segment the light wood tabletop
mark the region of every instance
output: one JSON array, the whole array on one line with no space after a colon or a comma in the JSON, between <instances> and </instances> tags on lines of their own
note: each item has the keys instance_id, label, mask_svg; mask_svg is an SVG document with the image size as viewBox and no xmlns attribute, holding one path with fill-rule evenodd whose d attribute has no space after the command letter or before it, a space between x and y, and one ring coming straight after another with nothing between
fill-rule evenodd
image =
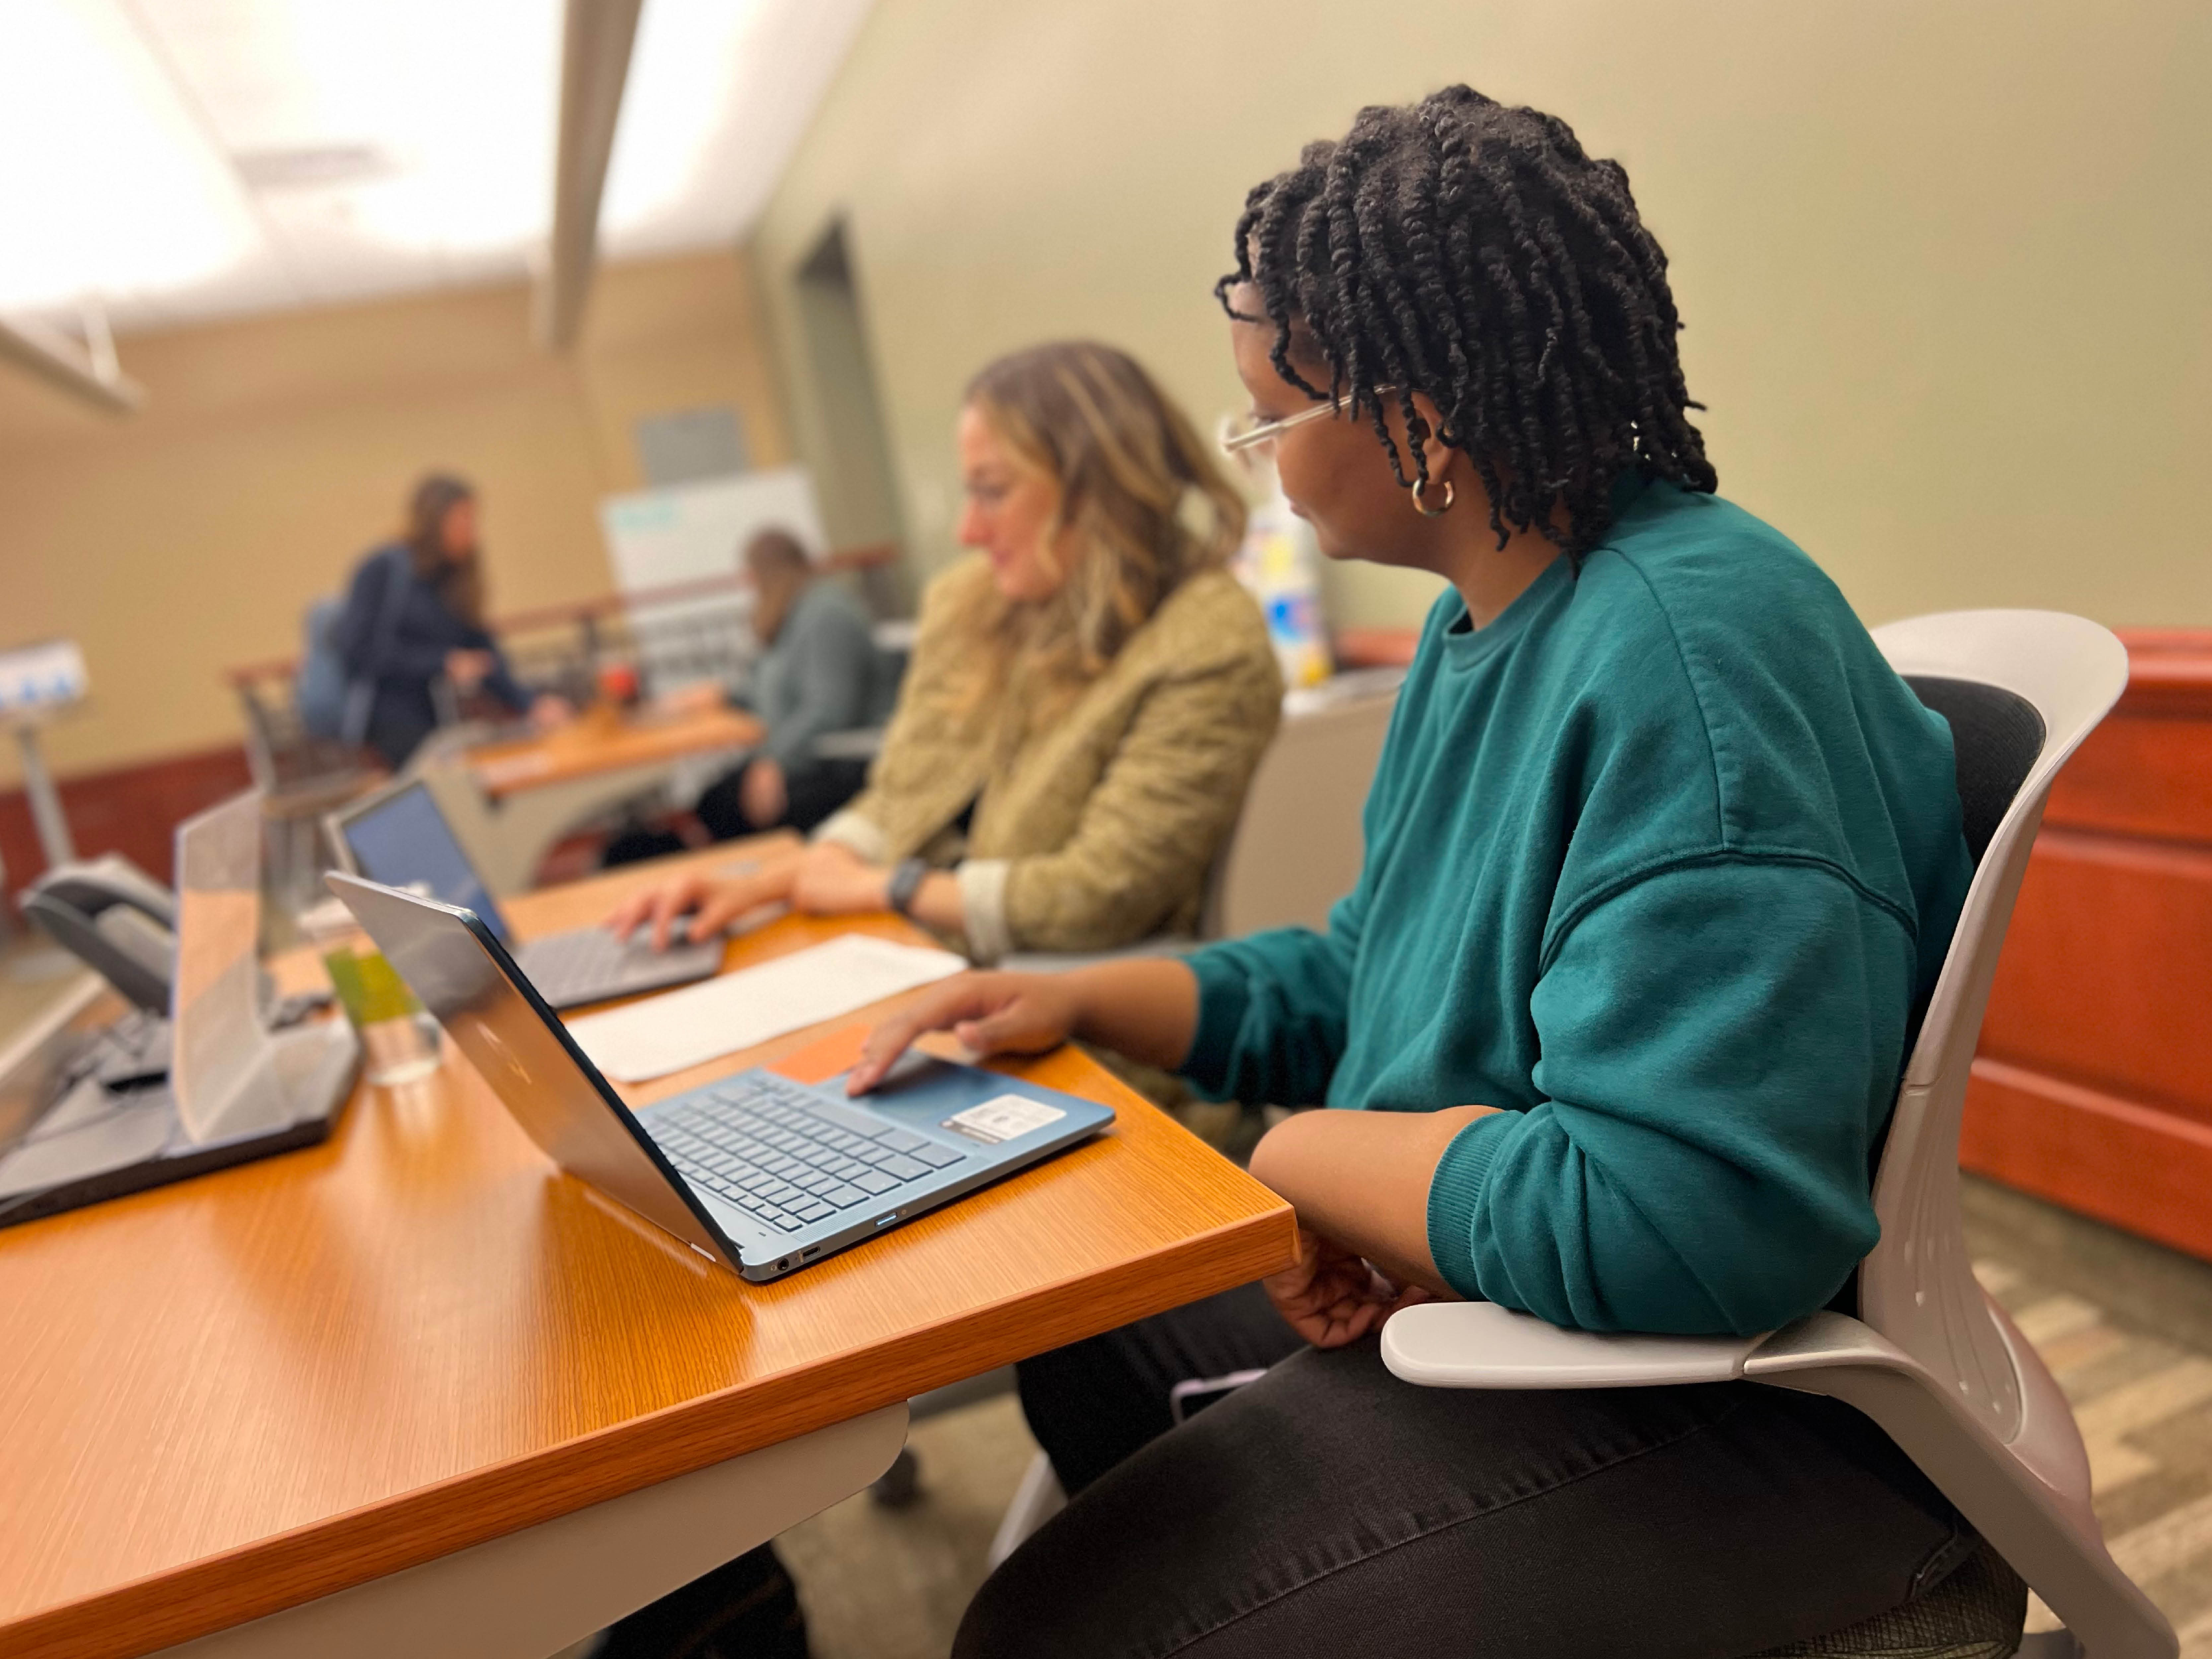
<instances>
[{"instance_id":1,"label":"light wood tabletop","mask_svg":"<svg viewBox=\"0 0 2212 1659\"><path fill-rule=\"evenodd\" d=\"M442 1070L418 1084L359 1092L329 1144L0 1232L0 1650L16 1659L96 1659L143 1653L333 1592L830 1424L1273 1272L1292 1259L1293 1220L1281 1201L1073 1048L1016 1067L1023 1076L1111 1103L1118 1121L1096 1140L771 1285L752 1285L705 1261L550 1165L449 1044ZM817 1028L627 1093L639 1103L757 1062L816 1081L848 1064L866 1021ZM509 914L526 934L595 921L622 891L678 866L675 860L514 900ZM905 923L887 917L777 920L731 944L725 967L752 964L851 929L911 939ZM684 861L729 860L727 847Z\"/></svg>"},{"instance_id":2,"label":"light wood tabletop","mask_svg":"<svg viewBox=\"0 0 2212 1659\"><path fill-rule=\"evenodd\" d=\"M624 716L606 707L588 709L572 721L537 736L479 746L469 751L468 764L482 788L493 799L634 766L660 764L696 754L749 747L759 742L763 729L757 717L726 707L659 710L648 708Z\"/></svg>"}]
</instances>

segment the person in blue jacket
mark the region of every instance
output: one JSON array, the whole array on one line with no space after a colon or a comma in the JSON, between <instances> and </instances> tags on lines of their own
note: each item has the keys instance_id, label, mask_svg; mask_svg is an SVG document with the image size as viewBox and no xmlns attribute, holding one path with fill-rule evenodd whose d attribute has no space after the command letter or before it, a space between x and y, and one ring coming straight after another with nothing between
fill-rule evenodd
<instances>
[{"instance_id":1,"label":"person in blue jacket","mask_svg":"<svg viewBox=\"0 0 2212 1659\"><path fill-rule=\"evenodd\" d=\"M477 493L465 480L434 473L420 481L411 495L403 535L365 555L355 570L330 636L348 679L349 696L368 698L363 740L396 770L438 724L432 686L442 675L463 697L481 691L518 714L527 713L542 726L556 723L568 712L561 698L532 696L516 681L485 623Z\"/></svg>"},{"instance_id":2,"label":"person in blue jacket","mask_svg":"<svg viewBox=\"0 0 2212 1659\"><path fill-rule=\"evenodd\" d=\"M1957 1569L1978 1542L1949 1504L1877 1428L1840 1402L1752 1384L1520 1394L1415 1389L1387 1374L1375 1332L1407 1297L1476 1297L1591 1332L1757 1333L1838 1302L1877 1234L1869 1176L1906 1055L1971 880L1948 727L1893 672L1832 582L1783 534L1719 497L1680 367L1666 263L1616 162L1588 156L1564 121L1456 87L1408 107L1373 108L1249 197L1221 295L1253 422L1231 446L1265 447L1323 551L1442 574L1365 806L1364 870L1321 932L1297 928L1054 976L979 973L946 982L875 1032L852 1086L868 1088L920 1031L950 1028L973 1050L1034 1052L1073 1036L1182 1073L1213 1097L1304 1107L1261 1141L1251 1170L1297 1207L1302 1259L1271 1279L1028 1361L1018 1370L1024 1410L1073 1501L989 1579L966 1614L955 1655L1735 1656L1813 1639L1903 1606ZM1266 1370L1171 1429L1174 1385Z\"/></svg>"}]
</instances>

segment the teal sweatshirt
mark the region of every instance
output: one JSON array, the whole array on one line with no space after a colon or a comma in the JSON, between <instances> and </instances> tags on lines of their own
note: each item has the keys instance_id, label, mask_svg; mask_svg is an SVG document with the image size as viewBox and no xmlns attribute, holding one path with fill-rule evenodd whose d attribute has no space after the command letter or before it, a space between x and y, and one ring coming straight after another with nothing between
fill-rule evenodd
<instances>
[{"instance_id":1,"label":"teal sweatshirt","mask_svg":"<svg viewBox=\"0 0 2212 1659\"><path fill-rule=\"evenodd\" d=\"M1454 1288L1577 1328L1676 1333L1759 1332L1828 1304L1877 1238L1869 1176L1918 1016L1934 984L1970 878L1948 726L1892 672L1832 583L1786 538L1726 501L1631 478L1618 490L1616 525L1577 576L1559 559L1492 623L1477 630L1449 590L1429 616L1365 805L1364 871L1322 933L1288 928L1206 947L1189 958L1200 989L1198 1030L1182 1070L1206 1093L1246 1101L1420 1112L1466 1103L1500 1107L1455 1137L1430 1188L1426 1233L1436 1263Z\"/></svg>"}]
</instances>

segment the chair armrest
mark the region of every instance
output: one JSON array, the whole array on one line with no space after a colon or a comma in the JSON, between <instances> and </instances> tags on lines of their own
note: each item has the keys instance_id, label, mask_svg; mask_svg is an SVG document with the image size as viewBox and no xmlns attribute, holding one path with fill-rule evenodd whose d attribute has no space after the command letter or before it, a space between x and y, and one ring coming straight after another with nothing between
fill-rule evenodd
<instances>
[{"instance_id":1,"label":"chair armrest","mask_svg":"<svg viewBox=\"0 0 2212 1659\"><path fill-rule=\"evenodd\" d=\"M2054 1643L2020 1651L2057 1654L2086 1651L2105 1659L2175 1659L2180 1645L2169 1621L2112 1559L2090 1503L2087 1463L2062 1395L2039 1364L2032 1367L2044 1421L2026 1424L2018 1444L2001 1441L1972 1402L1862 1322L1828 1311L1811 1315L1771 1333L1747 1338L1600 1334L1565 1330L1490 1304L1419 1304L1393 1315L1382 1333L1382 1357L1395 1376L1419 1385L1505 1390L1646 1386L1746 1380L1838 1399L1867 1415L1903 1450L2063 1620L2079 1647ZM2009 1345L2018 1334L2000 1324Z\"/></svg>"},{"instance_id":2,"label":"chair armrest","mask_svg":"<svg viewBox=\"0 0 2212 1659\"><path fill-rule=\"evenodd\" d=\"M1157 957L1182 957L1197 947L1200 941L1187 938L1161 935L1111 950L1091 952L1018 952L1002 957L994 966L1004 972L1060 973L1115 961Z\"/></svg>"},{"instance_id":3,"label":"chair armrest","mask_svg":"<svg viewBox=\"0 0 2212 1659\"><path fill-rule=\"evenodd\" d=\"M1675 1336L1592 1333L1563 1329L1535 1317L1489 1303L1429 1303L1404 1309L1389 1318L1382 1334L1382 1355L1389 1370L1401 1379L1421 1386L1510 1390L1656 1386L1729 1381L1742 1376L1746 1359L1768 1339L1765 1336Z\"/></svg>"}]
</instances>

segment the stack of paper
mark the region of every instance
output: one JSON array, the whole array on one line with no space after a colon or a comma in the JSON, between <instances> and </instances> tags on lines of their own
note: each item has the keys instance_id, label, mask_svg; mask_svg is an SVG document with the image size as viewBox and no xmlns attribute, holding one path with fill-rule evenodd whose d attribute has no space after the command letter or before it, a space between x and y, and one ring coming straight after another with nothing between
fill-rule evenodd
<instances>
[{"instance_id":1,"label":"stack of paper","mask_svg":"<svg viewBox=\"0 0 2212 1659\"><path fill-rule=\"evenodd\" d=\"M568 1022L568 1031L600 1070L623 1083L641 1083L750 1046L961 971L968 963L950 951L908 946L862 934L850 934L763 963L622 1007Z\"/></svg>"}]
</instances>

